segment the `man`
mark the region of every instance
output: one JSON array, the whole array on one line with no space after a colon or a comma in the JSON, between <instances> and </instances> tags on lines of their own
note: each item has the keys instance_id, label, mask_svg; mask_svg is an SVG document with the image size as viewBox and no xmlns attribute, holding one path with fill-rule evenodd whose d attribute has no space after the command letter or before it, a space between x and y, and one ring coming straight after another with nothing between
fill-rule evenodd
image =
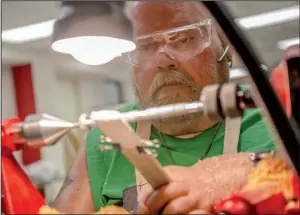
<instances>
[{"instance_id":1,"label":"man","mask_svg":"<svg viewBox=\"0 0 300 215\"><path fill-rule=\"evenodd\" d=\"M120 111L128 111L138 109L182 102L189 102L198 100L203 87L213 84L221 84L228 81L231 56L227 50L228 42L203 6L196 2L145 2L134 3L129 13L133 25L137 48L134 52L128 53L124 56L133 66L133 79L139 103L125 105ZM167 203L186 193L187 198L182 198L180 204L188 207L184 210L175 208L177 200L163 213L189 212L198 208L187 206L195 203L189 200L195 197L201 198L202 194L215 193L222 193L226 195L230 191L234 191L244 183L251 165L248 156L241 154L236 156L228 155L221 156L217 160L204 158L222 155L227 145L223 143L226 130L226 122L209 120L197 113L183 116L153 121L152 125L132 123L132 127L139 133L139 128L149 126L147 138L159 140L161 146L157 150L159 162L164 166L173 165L166 169L174 180L187 180L191 182L189 187L179 190L168 187L166 192L157 191L160 197L166 201L157 202L157 198L149 199L147 195L141 198L140 213L156 213ZM122 203L123 190L139 184L134 167L122 155L119 151L99 151L101 131L96 128L89 132L86 142L86 149L81 149L71 169L54 205L58 210L68 213L89 213L107 205ZM241 127L238 131L235 151L241 152L264 151L274 149L273 141L258 110L247 112L241 121ZM201 183L204 190L193 195L187 195L194 185L199 187ZM211 200L203 205L199 209L208 207L217 199L223 197L211 195ZM168 198L163 197L165 193L170 194ZM189 168L177 167L179 166L189 166Z\"/></svg>"}]
</instances>

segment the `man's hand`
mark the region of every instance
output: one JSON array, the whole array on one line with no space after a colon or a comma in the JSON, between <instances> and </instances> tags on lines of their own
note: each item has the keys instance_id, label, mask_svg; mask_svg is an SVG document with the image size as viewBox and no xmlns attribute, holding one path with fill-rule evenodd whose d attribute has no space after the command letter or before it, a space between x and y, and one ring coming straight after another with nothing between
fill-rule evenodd
<instances>
[{"instance_id":1,"label":"man's hand","mask_svg":"<svg viewBox=\"0 0 300 215\"><path fill-rule=\"evenodd\" d=\"M237 154L235 155L224 155L200 161L191 167L170 166L165 168L167 172L174 181L156 190L146 193L142 193L139 203L138 214L154 214L159 212L163 214L197 214L210 213L214 204L226 197L246 183L248 174L252 167L248 154Z\"/></svg>"},{"instance_id":2,"label":"man's hand","mask_svg":"<svg viewBox=\"0 0 300 215\"><path fill-rule=\"evenodd\" d=\"M187 181L175 182L175 181L159 189L147 194L144 194L139 205L138 214L155 214L159 213L166 214L199 214L208 213L210 210L210 203L211 201L206 198L202 198L207 195L205 189L201 189L201 183L197 180L185 180Z\"/></svg>"}]
</instances>

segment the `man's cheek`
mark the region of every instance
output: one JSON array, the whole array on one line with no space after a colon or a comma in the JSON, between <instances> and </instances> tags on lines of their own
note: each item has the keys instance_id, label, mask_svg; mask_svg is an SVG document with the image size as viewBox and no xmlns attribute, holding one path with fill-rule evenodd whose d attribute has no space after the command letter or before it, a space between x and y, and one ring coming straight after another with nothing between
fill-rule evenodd
<instances>
[{"instance_id":1,"label":"man's cheek","mask_svg":"<svg viewBox=\"0 0 300 215\"><path fill-rule=\"evenodd\" d=\"M216 63L215 55L213 55L213 53L210 49L206 49L201 53L194 57L188 61L184 62L182 66L186 72L190 75L197 85L210 84L214 77L214 75L216 68Z\"/></svg>"},{"instance_id":2,"label":"man's cheek","mask_svg":"<svg viewBox=\"0 0 300 215\"><path fill-rule=\"evenodd\" d=\"M139 94L141 98L146 98L148 93L148 91L151 85L152 80L153 80L155 72L147 71L143 70L145 71L140 71L135 73L135 78L136 86L138 90Z\"/></svg>"}]
</instances>

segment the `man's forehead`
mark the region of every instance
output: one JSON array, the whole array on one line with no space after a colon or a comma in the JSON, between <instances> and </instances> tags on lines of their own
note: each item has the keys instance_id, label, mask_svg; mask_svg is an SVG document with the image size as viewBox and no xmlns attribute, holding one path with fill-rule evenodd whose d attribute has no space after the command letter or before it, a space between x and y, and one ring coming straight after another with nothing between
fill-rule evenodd
<instances>
[{"instance_id":1,"label":"man's forehead","mask_svg":"<svg viewBox=\"0 0 300 215\"><path fill-rule=\"evenodd\" d=\"M148 34L157 31L165 30L174 28L199 22L209 17L208 16L205 11L203 7L197 2L177 2L164 1L160 2L141 2L135 5L131 12L132 12L132 19L134 27L135 35L138 36Z\"/></svg>"}]
</instances>

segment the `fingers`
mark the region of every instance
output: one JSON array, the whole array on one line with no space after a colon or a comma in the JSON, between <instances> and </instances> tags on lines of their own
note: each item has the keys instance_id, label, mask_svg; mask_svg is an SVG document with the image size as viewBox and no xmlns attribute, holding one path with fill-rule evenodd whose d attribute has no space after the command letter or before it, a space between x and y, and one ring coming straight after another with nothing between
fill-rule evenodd
<instances>
[{"instance_id":1,"label":"fingers","mask_svg":"<svg viewBox=\"0 0 300 215\"><path fill-rule=\"evenodd\" d=\"M177 183L173 182L165 186L152 192L147 199L145 204L148 209L150 209L150 213L157 213L166 205L173 200L180 197L185 196L187 195L189 190L187 186L186 186L182 183Z\"/></svg>"},{"instance_id":2,"label":"fingers","mask_svg":"<svg viewBox=\"0 0 300 215\"><path fill-rule=\"evenodd\" d=\"M145 187L142 189L140 191L138 195L139 195L138 198L138 200L142 202L146 202L147 199L149 195L153 192L153 189L150 185L149 187Z\"/></svg>"},{"instance_id":3,"label":"fingers","mask_svg":"<svg viewBox=\"0 0 300 215\"><path fill-rule=\"evenodd\" d=\"M148 208L144 203L145 202L140 202L138 207L137 214L150 214L150 210Z\"/></svg>"},{"instance_id":4,"label":"fingers","mask_svg":"<svg viewBox=\"0 0 300 215\"><path fill-rule=\"evenodd\" d=\"M159 189L153 191L149 191L143 194L140 199L139 204L138 210L138 214L155 214L159 213L166 214L185 214L189 213L194 214L199 214L199 212L208 214L211 210L212 205L213 203L212 198L208 194L206 189L199 189L199 181L186 181L185 183L179 182L173 182Z\"/></svg>"},{"instance_id":5,"label":"fingers","mask_svg":"<svg viewBox=\"0 0 300 215\"><path fill-rule=\"evenodd\" d=\"M190 197L192 196L182 196L172 201L164 208L163 213L164 214L186 214L194 209L196 209L197 201L197 199L193 198Z\"/></svg>"},{"instance_id":6,"label":"fingers","mask_svg":"<svg viewBox=\"0 0 300 215\"><path fill-rule=\"evenodd\" d=\"M150 211L146 205L146 201L151 193L154 191L150 189L148 190L144 190L142 191L138 200L138 208L137 213L140 214L150 214Z\"/></svg>"},{"instance_id":7,"label":"fingers","mask_svg":"<svg viewBox=\"0 0 300 215\"><path fill-rule=\"evenodd\" d=\"M212 214L206 210L198 209L191 211L187 214Z\"/></svg>"},{"instance_id":8,"label":"fingers","mask_svg":"<svg viewBox=\"0 0 300 215\"><path fill-rule=\"evenodd\" d=\"M249 189L243 189L237 194L240 196L248 200L251 204L255 204L265 198L265 195L267 195L274 192L277 188L276 184L270 183L265 183L260 185L255 188Z\"/></svg>"},{"instance_id":9,"label":"fingers","mask_svg":"<svg viewBox=\"0 0 300 215\"><path fill-rule=\"evenodd\" d=\"M180 197L170 202L164 209L162 213L163 214L212 214L208 211L210 210L201 209L197 209L197 199L193 198L190 196L182 196L184 197ZM138 214L150 214L154 212L150 211L148 207L142 203L139 206Z\"/></svg>"}]
</instances>

